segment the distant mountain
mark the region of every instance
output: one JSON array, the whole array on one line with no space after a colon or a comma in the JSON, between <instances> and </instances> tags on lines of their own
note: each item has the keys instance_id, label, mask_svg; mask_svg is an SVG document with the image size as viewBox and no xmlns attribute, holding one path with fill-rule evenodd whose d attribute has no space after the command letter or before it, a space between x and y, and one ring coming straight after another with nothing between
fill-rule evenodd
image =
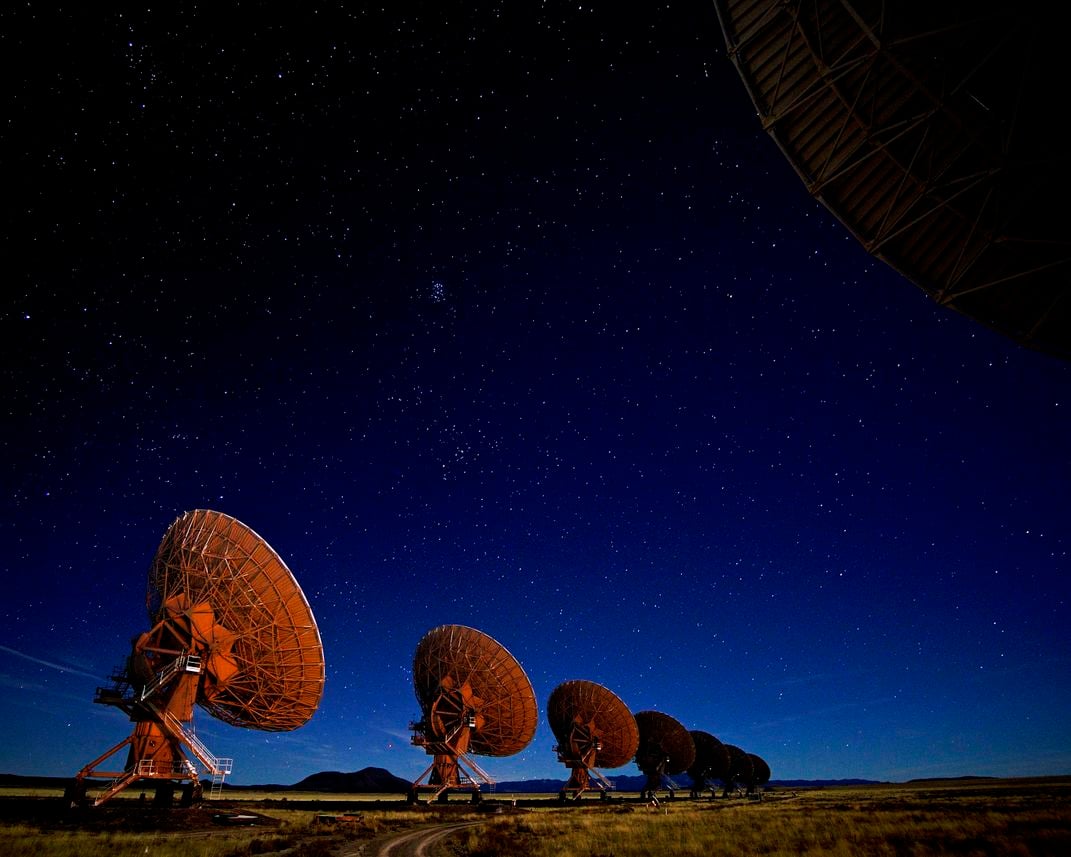
<instances>
[{"instance_id":1,"label":"distant mountain","mask_svg":"<svg viewBox=\"0 0 1071 857\"><path fill-rule=\"evenodd\" d=\"M383 768L368 767L358 771L349 773L333 771L321 772L309 776L289 787L290 790L329 793L407 793L412 785L409 781L395 776Z\"/></svg>"},{"instance_id":2,"label":"distant mountain","mask_svg":"<svg viewBox=\"0 0 1071 857\"><path fill-rule=\"evenodd\" d=\"M495 791L504 792L529 793L557 793L563 788L569 776L565 776L559 779L542 779L518 781L498 782ZM607 779L613 783L616 791L621 792L639 792L646 783L646 777L642 775L611 775L603 772ZM690 779L686 775L673 778L682 789L690 788Z\"/></svg>"},{"instance_id":3,"label":"distant mountain","mask_svg":"<svg viewBox=\"0 0 1071 857\"><path fill-rule=\"evenodd\" d=\"M889 781L880 781L865 779L848 778L844 779L812 780L771 780L765 788L779 787L788 788L817 788L841 786L851 786L874 785L887 783Z\"/></svg>"},{"instance_id":4,"label":"distant mountain","mask_svg":"<svg viewBox=\"0 0 1071 857\"><path fill-rule=\"evenodd\" d=\"M43 789L56 788L61 789L66 787L71 781L73 777L52 777L28 775L0 774L0 787L11 788L39 788Z\"/></svg>"},{"instance_id":5,"label":"distant mountain","mask_svg":"<svg viewBox=\"0 0 1071 857\"><path fill-rule=\"evenodd\" d=\"M227 782L224 787L229 792L251 791L341 793L407 794L412 786L409 781L395 776L383 768L368 767L355 772L326 771L313 774L292 785L233 785ZM563 788L568 777L557 779L542 779L497 782L495 792L529 794L555 794ZM63 788L71 782L72 777L49 777L29 776L0 773L0 786L20 788ZM863 779L825 780L772 780L766 788L818 788L838 786L870 785L883 782ZM607 775L619 793L640 792L647 779L642 775ZM691 780L684 774L673 778L681 790L690 790ZM961 777L960 780L989 779L978 777Z\"/></svg>"},{"instance_id":6,"label":"distant mountain","mask_svg":"<svg viewBox=\"0 0 1071 857\"><path fill-rule=\"evenodd\" d=\"M559 792L564 786L568 777L560 779L538 779L532 780L496 782L495 792L531 794L553 794Z\"/></svg>"},{"instance_id":7,"label":"distant mountain","mask_svg":"<svg viewBox=\"0 0 1071 857\"><path fill-rule=\"evenodd\" d=\"M953 781L997 780L998 778L990 776L966 775L960 776L938 777L917 778L906 781L912 783L942 782Z\"/></svg>"},{"instance_id":8,"label":"distant mountain","mask_svg":"<svg viewBox=\"0 0 1071 857\"><path fill-rule=\"evenodd\" d=\"M330 771L316 773L292 785L265 784L259 785L239 785L224 783L224 791L229 792L262 791L275 792L298 791L329 793L367 793L406 794L410 788L410 782L395 776L383 768L368 767L358 771L349 773ZM63 789L72 782L73 777L48 777L7 774L0 773L0 787L17 788L48 788ZM203 780L207 792L211 781ZM95 785L101 781L91 780Z\"/></svg>"},{"instance_id":9,"label":"distant mountain","mask_svg":"<svg viewBox=\"0 0 1071 857\"><path fill-rule=\"evenodd\" d=\"M560 779L545 779L499 782L495 785L497 792L534 793L546 794L559 792L566 783L567 777ZM867 785L877 784L883 781L859 779L829 780L773 780L764 788L818 788L838 786ZM640 791L646 785L646 777L642 775L606 775L614 785L616 791L627 793ZM686 773L671 778L682 791L690 791L691 779Z\"/></svg>"}]
</instances>

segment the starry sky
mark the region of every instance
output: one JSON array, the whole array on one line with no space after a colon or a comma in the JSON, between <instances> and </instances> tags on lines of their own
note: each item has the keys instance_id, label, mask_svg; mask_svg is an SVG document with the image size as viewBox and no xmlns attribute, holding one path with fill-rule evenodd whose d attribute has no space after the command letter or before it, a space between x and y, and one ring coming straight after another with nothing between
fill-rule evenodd
<instances>
[{"instance_id":1,"label":"starry sky","mask_svg":"<svg viewBox=\"0 0 1071 857\"><path fill-rule=\"evenodd\" d=\"M544 708L555 685L577 677L605 684L635 711L654 708L767 759L775 779L1071 774L1068 496L1071 364L1025 348L943 307L867 253L807 191L759 124L709 3L476 3L171 5L124 12L26 3L0 11L0 46L14 71L3 91L3 475L0 629L0 772L68 776L129 733L127 718L91 698L146 627L145 576L164 531L185 510L210 507L238 518L262 535L292 568L320 625L328 674L321 708L304 728L281 734L235 729L198 712L196 731L217 755L235 758L233 783L292 783L316 771L380 767L413 779L429 762L406 728L420 714L411 683L412 654L423 633L440 624L469 624L502 642L529 674L543 715L534 741L518 755L480 761L495 779L562 778Z\"/></svg>"}]
</instances>

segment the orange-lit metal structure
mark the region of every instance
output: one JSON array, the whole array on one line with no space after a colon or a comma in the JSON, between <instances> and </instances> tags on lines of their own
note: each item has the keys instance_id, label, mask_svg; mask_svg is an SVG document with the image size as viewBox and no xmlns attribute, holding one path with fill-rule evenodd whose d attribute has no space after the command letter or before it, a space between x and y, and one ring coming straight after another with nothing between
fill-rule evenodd
<instances>
[{"instance_id":1,"label":"orange-lit metal structure","mask_svg":"<svg viewBox=\"0 0 1071 857\"><path fill-rule=\"evenodd\" d=\"M1062 358L1071 358L1071 211L1066 204L1071 188L1071 157L1052 117L1067 94L1062 6L1033 0L993 5L961 0L926 3L889 3L884 0L716 0L715 5L728 50L763 124L812 194L840 219L867 251L907 277L934 299L1026 345Z\"/></svg>"},{"instance_id":2,"label":"orange-lit metal structure","mask_svg":"<svg viewBox=\"0 0 1071 857\"><path fill-rule=\"evenodd\" d=\"M729 752L719 739L707 732L700 730L690 730L696 751L694 761L687 771L692 781L691 796L698 797L701 792L709 788L711 779L722 781L728 776L731 758Z\"/></svg>"},{"instance_id":3,"label":"orange-lit metal structure","mask_svg":"<svg viewBox=\"0 0 1071 857\"><path fill-rule=\"evenodd\" d=\"M635 758L638 767L647 777L643 793L645 798L654 799L664 780L668 780L671 798L679 787L668 778L686 770L694 763L696 748L690 732L676 719L661 712L648 710L636 713L635 718L639 732L639 742Z\"/></svg>"},{"instance_id":4,"label":"orange-lit metal structure","mask_svg":"<svg viewBox=\"0 0 1071 857\"><path fill-rule=\"evenodd\" d=\"M479 800L481 783L493 788L495 781L472 760L471 754L504 757L524 750L534 736L539 716L533 687L518 661L498 642L483 632L461 625L443 625L429 631L418 644L413 661L414 690L422 712L422 720L411 723L412 743L433 756L433 763L413 782L409 798L414 801L422 789L431 790L431 799L444 798L449 789L471 788L474 802Z\"/></svg>"},{"instance_id":5,"label":"orange-lit metal structure","mask_svg":"<svg viewBox=\"0 0 1071 857\"><path fill-rule=\"evenodd\" d=\"M639 741L639 733L635 718L622 700L604 686L585 680L571 680L558 685L550 695L547 705L548 720L558 743L555 748L559 760L571 769L571 776L561 792L562 799L571 791L575 800L592 787L592 777L604 797L614 785L598 771L597 767L613 768L623 765L635 755Z\"/></svg>"},{"instance_id":6,"label":"orange-lit metal structure","mask_svg":"<svg viewBox=\"0 0 1071 857\"><path fill-rule=\"evenodd\" d=\"M68 794L74 803L86 800L87 778L107 778L112 781L93 803L99 805L136 781L156 781L158 803L169 805L176 783L184 784L183 803L199 797L201 772L186 751L201 764L217 792L231 768L231 760L216 758L194 733L191 725L195 703L230 725L266 731L288 731L305 724L318 707L325 680L322 644L311 609L291 572L271 547L250 528L224 513L196 509L179 517L166 532L149 571L147 605L151 628L135 638L127 664L113 673L113 686L98 689L95 701L122 709L135 724L133 734L82 768ZM122 770L104 770L98 766L128 746L126 763Z\"/></svg>"}]
</instances>

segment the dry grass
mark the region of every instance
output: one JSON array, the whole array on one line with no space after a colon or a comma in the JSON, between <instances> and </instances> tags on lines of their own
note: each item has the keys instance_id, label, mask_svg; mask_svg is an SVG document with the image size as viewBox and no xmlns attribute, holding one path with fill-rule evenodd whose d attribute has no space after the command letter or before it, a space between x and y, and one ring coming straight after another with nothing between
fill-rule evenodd
<instances>
[{"instance_id":1,"label":"dry grass","mask_svg":"<svg viewBox=\"0 0 1071 857\"><path fill-rule=\"evenodd\" d=\"M26 825L13 825L0 828L0 852L7 857L143 857L148 854L154 857L244 857L248 855L278 852L296 845L305 838L288 830L254 831L245 829L158 833L67 831L45 831Z\"/></svg>"},{"instance_id":2,"label":"dry grass","mask_svg":"<svg viewBox=\"0 0 1071 857\"><path fill-rule=\"evenodd\" d=\"M453 807L447 815L433 808L418 810L377 807L374 800L353 802L343 813L333 808L323 812L310 806L321 802L337 808L338 795L320 795L297 808L275 798L268 803L230 800L203 804L200 810L169 809L156 813L151 807L107 805L111 811L87 810L76 816L65 816L60 796L49 794L31 802L30 821L0 820L0 856L5 857L235 857L282 854L288 857L327 857L339 853L355 853L360 843L419 825L483 818L465 807ZM244 827L221 826L208 821L217 813L253 813L264 818L258 826ZM153 823L154 817L162 827L140 832L130 828ZM324 823L320 816L351 816ZM42 797L22 791L16 798Z\"/></svg>"},{"instance_id":3,"label":"dry grass","mask_svg":"<svg viewBox=\"0 0 1071 857\"><path fill-rule=\"evenodd\" d=\"M1071 782L1019 785L1006 780L983 785L941 784L774 793L763 801L667 802L657 812L632 804L499 818L484 828L470 832L456 845L455 854L470 857L501 857L524 854L533 857L555 857L562 854L584 854L593 857L633 857L670 854L681 857L738 857L742 854L782 857L805 855L897 857L997 857L1001 855L1071 855Z\"/></svg>"},{"instance_id":4,"label":"dry grass","mask_svg":"<svg viewBox=\"0 0 1071 857\"><path fill-rule=\"evenodd\" d=\"M447 846L454 857L553 857L576 853L589 857L632 857L669 854L679 857L840 855L844 857L1026 857L1071 855L1071 777L1044 781L994 780L773 792L764 800L670 801L656 811L629 797L562 807L551 799L533 809L488 816L454 804L447 813L434 807L415 809L375 804L375 796L355 800L351 810L361 821L345 825L323 825L306 802L301 809L273 796L270 802L226 801L234 811L246 807L273 820L275 827L190 829L177 832L132 832L122 829L90 830L16 822L0 823L0 853L6 857L129 857L150 854L160 857L243 857L278 854L290 857L317 857L356 852L360 843L417 825L477 818L485 823L461 835ZM303 800L338 803L338 795L306 795ZM508 807L510 798L495 796ZM530 805L532 796L517 796Z\"/></svg>"}]
</instances>

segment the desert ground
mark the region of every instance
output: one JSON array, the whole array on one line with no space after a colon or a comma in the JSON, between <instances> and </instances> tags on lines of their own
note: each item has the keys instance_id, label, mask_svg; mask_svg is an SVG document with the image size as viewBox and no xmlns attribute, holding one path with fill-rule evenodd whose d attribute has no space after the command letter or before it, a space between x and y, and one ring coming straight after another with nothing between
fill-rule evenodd
<instances>
[{"instance_id":1,"label":"desert ground","mask_svg":"<svg viewBox=\"0 0 1071 857\"><path fill-rule=\"evenodd\" d=\"M1071 854L1071 776L1030 779L968 779L825 788L770 788L758 799L744 796L692 799L680 796L652 805L627 792L602 801L597 795L562 805L554 795L486 795L478 806L461 794L444 803L409 805L397 795L271 794L243 793L185 808L156 808L136 792L97 808L70 808L57 790L0 790L0 854L10 857L121 857L150 854L162 857L244 857L248 855L288 855L292 857L494 857L498 855L589 855L593 857L631 857L635 855L834 855L907 857Z\"/></svg>"}]
</instances>

